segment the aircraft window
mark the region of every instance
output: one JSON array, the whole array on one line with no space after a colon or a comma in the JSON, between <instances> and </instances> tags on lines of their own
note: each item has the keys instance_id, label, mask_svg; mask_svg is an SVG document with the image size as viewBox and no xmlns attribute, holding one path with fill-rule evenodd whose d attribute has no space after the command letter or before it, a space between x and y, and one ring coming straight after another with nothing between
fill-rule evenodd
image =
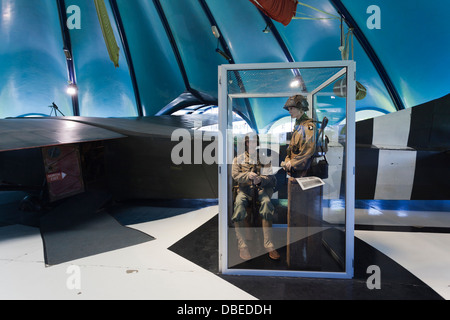
<instances>
[{"instance_id":1,"label":"aircraft window","mask_svg":"<svg viewBox=\"0 0 450 320\"><path fill-rule=\"evenodd\" d=\"M45 117L49 116L48 114L36 113L27 113L29 114L25 114L17 116L17 117L21 118L32 117Z\"/></svg>"},{"instance_id":2,"label":"aircraft window","mask_svg":"<svg viewBox=\"0 0 450 320\"><path fill-rule=\"evenodd\" d=\"M380 116L390 113L383 110L360 110L356 112L355 117L356 117L356 121L359 121L363 120Z\"/></svg>"},{"instance_id":3,"label":"aircraft window","mask_svg":"<svg viewBox=\"0 0 450 320\"><path fill-rule=\"evenodd\" d=\"M203 105L195 105L189 106L183 109L173 112L172 115L181 115L194 114L198 114L202 113L201 110L205 105L201 104Z\"/></svg>"},{"instance_id":4,"label":"aircraft window","mask_svg":"<svg viewBox=\"0 0 450 320\"><path fill-rule=\"evenodd\" d=\"M292 124L292 120L290 116L286 116L278 120L273 124L269 130L269 133L280 133L291 132L293 127Z\"/></svg>"},{"instance_id":5,"label":"aircraft window","mask_svg":"<svg viewBox=\"0 0 450 320\"><path fill-rule=\"evenodd\" d=\"M211 105L193 105L177 111L171 114L174 115L182 115L197 114L214 115L218 116L218 107ZM233 130L239 133L246 133L251 132L251 128L249 124L240 116L237 113L233 112L234 116L233 125ZM218 131L218 124L213 124L215 125L204 126L196 128L197 130L206 131Z\"/></svg>"}]
</instances>

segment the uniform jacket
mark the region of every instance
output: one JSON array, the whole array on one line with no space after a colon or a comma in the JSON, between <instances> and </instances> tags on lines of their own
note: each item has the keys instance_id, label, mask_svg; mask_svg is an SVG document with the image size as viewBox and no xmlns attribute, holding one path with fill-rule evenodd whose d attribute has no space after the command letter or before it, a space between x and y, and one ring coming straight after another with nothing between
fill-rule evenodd
<instances>
[{"instance_id":1,"label":"uniform jacket","mask_svg":"<svg viewBox=\"0 0 450 320\"><path fill-rule=\"evenodd\" d=\"M289 147L287 149L287 155L285 162L291 161L291 166L297 174L294 176L304 176L309 167L316 148L316 126L312 119L309 118L304 114L301 118L296 121Z\"/></svg>"},{"instance_id":2,"label":"uniform jacket","mask_svg":"<svg viewBox=\"0 0 450 320\"><path fill-rule=\"evenodd\" d=\"M271 165L262 165L259 160L257 161L250 161L250 157L247 151L242 154L234 158L232 168L232 178L237 182L239 187L239 191L243 192L252 197L252 180L248 178L248 174L253 171L259 174L261 178L261 183L257 186L261 189L271 195L276 184L276 178L272 173L272 169Z\"/></svg>"}]
</instances>

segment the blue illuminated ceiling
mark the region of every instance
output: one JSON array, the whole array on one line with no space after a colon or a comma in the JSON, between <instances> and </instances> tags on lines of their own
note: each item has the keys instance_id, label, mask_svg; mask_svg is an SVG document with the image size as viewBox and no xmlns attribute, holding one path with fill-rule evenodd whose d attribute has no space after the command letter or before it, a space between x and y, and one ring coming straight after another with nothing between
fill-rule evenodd
<instances>
[{"instance_id":1,"label":"blue illuminated ceiling","mask_svg":"<svg viewBox=\"0 0 450 320\"><path fill-rule=\"evenodd\" d=\"M341 60L341 23L339 16L344 18L344 35L351 27L354 35L353 58L357 64L357 80L367 88L367 97L356 102L357 111L371 110L383 114L410 107L444 96L450 92L450 29L448 25L449 2L445 0L416 0L407 2L384 0L305 0L297 8L297 16L314 18L310 20L294 19L286 26L267 17L247 0L104 0L120 50L119 67L115 67L108 55L93 0L0 0L0 118L28 115L49 115L51 110L48 106L54 101L65 115L109 117L150 116L161 114L168 114L190 105L217 105L217 70L219 65L230 63L249 63L318 61ZM248 111L251 100L237 106L239 113L258 127L261 116ZM272 113L265 111L264 123L277 120L286 115L280 106L275 106ZM65 93L69 80L77 84L78 94L72 98ZM322 112L334 122L340 122L342 115L334 114L331 108ZM216 26L221 35L218 40L211 31L211 26ZM373 14L378 14L377 28L373 27ZM68 19L79 24L66 28ZM70 60L66 59L63 48L70 52ZM317 11L303 5L303 3L323 11ZM375 5L379 12L370 11ZM338 19L316 19L334 17ZM78 8L79 12L70 9Z\"/></svg>"}]
</instances>

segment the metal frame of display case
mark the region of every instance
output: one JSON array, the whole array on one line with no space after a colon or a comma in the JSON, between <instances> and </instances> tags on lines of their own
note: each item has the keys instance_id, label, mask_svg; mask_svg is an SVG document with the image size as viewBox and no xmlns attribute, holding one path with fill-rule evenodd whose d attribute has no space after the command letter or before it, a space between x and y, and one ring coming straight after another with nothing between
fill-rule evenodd
<instances>
[{"instance_id":1,"label":"metal frame of display case","mask_svg":"<svg viewBox=\"0 0 450 320\"><path fill-rule=\"evenodd\" d=\"M335 278L353 278L354 241L355 169L355 109L356 87L355 76L356 66L354 61L346 60L344 61L330 61L287 63L241 64L219 65L219 91L219 140L218 144L219 204L219 272L231 275L283 276L292 277ZM232 118L232 108L228 103L229 99L238 98L256 98L269 96L263 93L240 93L228 94L228 71L287 69L310 69L313 68L339 68L338 72L313 90L307 93L308 102L312 105L314 95L337 79L345 75L347 80L346 93L346 123L345 182L345 272L311 271L252 269L243 269L229 268L228 253L228 231L229 225L228 221L229 191L229 159L233 151L232 138L228 129L229 122ZM270 94L270 97L288 97L288 93L281 92L276 94Z\"/></svg>"}]
</instances>

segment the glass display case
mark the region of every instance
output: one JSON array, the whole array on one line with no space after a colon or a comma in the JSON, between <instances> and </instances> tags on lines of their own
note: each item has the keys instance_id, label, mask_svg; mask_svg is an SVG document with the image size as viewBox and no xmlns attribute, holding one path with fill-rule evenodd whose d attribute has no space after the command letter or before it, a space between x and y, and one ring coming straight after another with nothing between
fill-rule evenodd
<instances>
[{"instance_id":1,"label":"glass display case","mask_svg":"<svg viewBox=\"0 0 450 320\"><path fill-rule=\"evenodd\" d=\"M219 66L219 146L218 150L219 172L219 270L225 274L338 278L353 278L354 224L355 111L355 63L351 61L320 62L227 65ZM244 128L234 124L237 119L245 119L249 125Z\"/></svg>"}]
</instances>

